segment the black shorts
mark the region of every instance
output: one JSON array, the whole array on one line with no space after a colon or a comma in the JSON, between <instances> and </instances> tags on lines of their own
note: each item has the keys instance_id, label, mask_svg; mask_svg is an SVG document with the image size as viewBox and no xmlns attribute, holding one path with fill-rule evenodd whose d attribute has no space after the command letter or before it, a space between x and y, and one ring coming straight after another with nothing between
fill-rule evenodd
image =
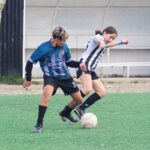
<instances>
[{"instance_id":1,"label":"black shorts","mask_svg":"<svg viewBox=\"0 0 150 150\"><path fill-rule=\"evenodd\" d=\"M59 79L55 77L45 76L44 77L44 86L49 85L53 86L54 88L53 95L55 94L59 86L61 89L62 89L65 95L69 95L79 91L79 89L77 85L73 79L74 78L70 77L66 79Z\"/></svg>"},{"instance_id":2,"label":"black shorts","mask_svg":"<svg viewBox=\"0 0 150 150\"><path fill-rule=\"evenodd\" d=\"M94 71L90 71L88 70L83 72L86 74L90 74L92 79L92 80L96 80L99 79L99 78L95 72ZM79 68L78 67L76 74L77 74L77 78L78 78L82 75L83 71Z\"/></svg>"}]
</instances>

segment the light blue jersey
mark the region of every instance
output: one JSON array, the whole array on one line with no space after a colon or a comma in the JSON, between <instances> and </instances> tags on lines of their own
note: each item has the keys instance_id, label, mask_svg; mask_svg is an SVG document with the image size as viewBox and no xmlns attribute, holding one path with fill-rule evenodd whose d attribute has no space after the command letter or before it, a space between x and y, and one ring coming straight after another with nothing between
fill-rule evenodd
<instances>
[{"instance_id":1,"label":"light blue jersey","mask_svg":"<svg viewBox=\"0 0 150 150\"><path fill-rule=\"evenodd\" d=\"M37 63L39 61L41 69L42 70L44 75L49 76L56 77L61 79L62 78L66 78L70 77L70 73L68 68L65 63L71 60L71 55L68 47L67 44L65 44L61 47L54 47L52 46L50 41L47 41L42 44L34 51L29 60L29 61L33 63Z\"/></svg>"}]
</instances>

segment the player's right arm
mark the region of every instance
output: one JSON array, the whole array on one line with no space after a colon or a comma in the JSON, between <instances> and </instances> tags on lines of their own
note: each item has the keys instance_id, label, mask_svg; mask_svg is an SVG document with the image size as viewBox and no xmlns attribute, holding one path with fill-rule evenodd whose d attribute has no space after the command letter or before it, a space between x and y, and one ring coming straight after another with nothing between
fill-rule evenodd
<instances>
[{"instance_id":1,"label":"player's right arm","mask_svg":"<svg viewBox=\"0 0 150 150\"><path fill-rule=\"evenodd\" d=\"M103 37L101 35L97 35L94 37L94 41L99 44L99 48L102 49L105 47L105 43Z\"/></svg>"},{"instance_id":2,"label":"player's right arm","mask_svg":"<svg viewBox=\"0 0 150 150\"><path fill-rule=\"evenodd\" d=\"M23 83L23 87L27 89L31 84L32 73L33 63L28 60L25 68L26 73L25 76L26 78L24 82Z\"/></svg>"},{"instance_id":3,"label":"player's right arm","mask_svg":"<svg viewBox=\"0 0 150 150\"><path fill-rule=\"evenodd\" d=\"M23 83L23 87L27 89L31 84L32 76L32 72L33 64L35 64L41 59L46 56L49 52L49 49L46 49L44 45L44 44L40 46L33 52L33 53L27 62L25 68L25 73L26 71L25 77L25 81Z\"/></svg>"}]
</instances>

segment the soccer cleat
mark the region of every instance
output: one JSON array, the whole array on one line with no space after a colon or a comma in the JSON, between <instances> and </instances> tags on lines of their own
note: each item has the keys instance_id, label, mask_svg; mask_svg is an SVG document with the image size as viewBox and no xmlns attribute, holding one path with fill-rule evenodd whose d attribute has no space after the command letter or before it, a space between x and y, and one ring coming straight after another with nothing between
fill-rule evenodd
<instances>
[{"instance_id":1,"label":"soccer cleat","mask_svg":"<svg viewBox=\"0 0 150 150\"><path fill-rule=\"evenodd\" d=\"M35 133L41 133L42 131L43 125L41 124L36 124L33 131Z\"/></svg>"},{"instance_id":2,"label":"soccer cleat","mask_svg":"<svg viewBox=\"0 0 150 150\"><path fill-rule=\"evenodd\" d=\"M66 115L61 112L59 112L59 116L61 117L63 121L68 121L74 123L78 122L78 120L74 118L71 114L71 113L67 115Z\"/></svg>"},{"instance_id":3,"label":"soccer cleat","mask_svg":"<svg viewBox=\"0 0 150 150\"><path fill-rule=\"evenodd\" d=\"M78 107L77 106L74 110L75 114L79 117L80 120L81 118L85 113L86 112Z\"/></svg>"}]
</instances>

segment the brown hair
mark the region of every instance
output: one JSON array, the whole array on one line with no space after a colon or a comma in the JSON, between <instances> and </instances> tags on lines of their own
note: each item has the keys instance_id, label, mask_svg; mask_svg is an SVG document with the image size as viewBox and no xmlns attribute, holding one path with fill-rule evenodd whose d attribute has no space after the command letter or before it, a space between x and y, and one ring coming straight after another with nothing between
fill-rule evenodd
<instances>
[{"instance_id":1,"label":"brown hair","mask_svg":"<svg viewBox=\"0 0 150 150\"><path fill-rule=\"evenodd\" d=\"M96 36L98 34L103 35L103 32L97 29L95 31Z\"/></svg>"},{"instance_id":2,"label":"brown hair","mask_svg":"<svg viewBox=\"0 0 150 150\"><path fill-rule=\"evenodd\" d=\"M98 34L103 35L104 31L105 32L108 34L116 34L117 35L118 34L116 29L112 26L109 26L103 30L103 32L99 30L96 29L95 32L95 34Z\"/></svg>"}]
</instances>

